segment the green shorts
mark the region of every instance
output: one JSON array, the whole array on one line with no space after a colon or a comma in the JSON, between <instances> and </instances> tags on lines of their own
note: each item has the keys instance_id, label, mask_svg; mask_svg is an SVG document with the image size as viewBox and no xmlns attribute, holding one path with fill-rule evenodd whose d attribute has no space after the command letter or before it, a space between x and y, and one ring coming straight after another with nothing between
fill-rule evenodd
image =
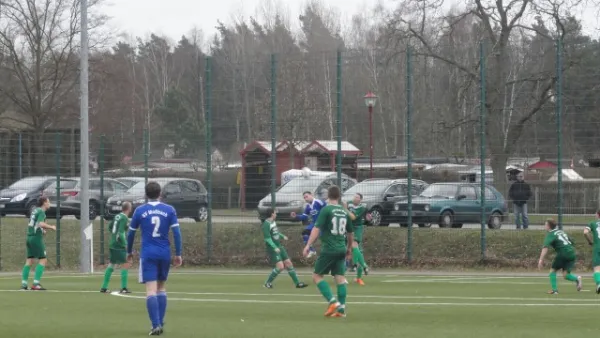
<instances>
[{"instance_id":1,"label":"green shorts","mask_svg":"<svg viewBox=\"0 0 600 338\"><path fill-rule=\"evenodd\" d=\"M354 241L355 241L360 244L363 240L363 233L362 229L359 230L354 232Z\"/></svg>"},{"instance_id":2,"label":"green shorts","mask_svg":"<svg viewBox=\"0 0 600 338\"><path fill-rule=\"evenodd\" d=\"M552 269L555 270L563 270L568 272L572 271L575 265L576 256L575 255L571 255L567 256L557 255L553 261L552 264Z\"/></svg>"},{"instance_id":3,"label":"green shorts","mask_svg":"<svg viewBox=\"0 0 600 338\"><path fill-rule=\"evenodd\" d=\"M321 253L318 257L315 263L314 269L314 273L318 275L323 275L330 274L334 276L338 275L343 276L345 275L346 267L346 253Z\"/></svg>"},{"instance_id":4,"label":"green shorts","mask_svg":"<svg viewBox=\"0 0 600 338\"><path fill-rule=\"evenodd\" d=\"M27 253L27 259L41 259L46 258L46 252L44 240L40 238L35 236L28 236L26 241Z\"/></svg>"},{"instance_id":5,"label":"green shorts","mask_svg":"<svg viewBox=\"0 0 600 338\"><path fill-rule=\"evenodd\" d=\"M109 249L109 262L112 264L125 264L127 261L127 254L125 249Z\"/></svg>"},{"instance_id":6,"label":"green shorts","mask_svg":"<svg viewBox=\"0 0 600 338\"><path fill-rule=\"evenodd\" d=\"M288 259L289 259L288 255L284 247L282 246L278 248L280 249L279 253L276 253L274 249L270 247L267 248L267 253L269 257L270 263L274 265L279 262L282 262Z\"/></svg>"}]
</instances>

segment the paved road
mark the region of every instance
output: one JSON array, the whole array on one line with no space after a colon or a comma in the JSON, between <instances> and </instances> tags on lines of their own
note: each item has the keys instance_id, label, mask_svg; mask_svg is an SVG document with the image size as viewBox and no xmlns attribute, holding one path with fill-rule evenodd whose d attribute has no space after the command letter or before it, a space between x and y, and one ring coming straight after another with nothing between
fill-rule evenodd
<instances>
[{"instance_id":1,"label":"paved road","mask_svg":"<svg viewBox=\"0 0 600 338\"><path fill-rule=\"evenodd\" d=\"M244 224L252 226L256 226L260 223L256 217L230 216L213 216L213 223L217 226L224 223L227 224ZM480 229L480 224L464 224L462 229ZM513 224L503 224L501 230L515 230L516 226ZM529 230L543 230L543 225L530 225ZM180 220L181 223L195 223L194 219L186 218ZM565 226L564 229L582 229L582 225L576 225L574 226ZM24 218L24 216L14 215L8 215L5 217L12 218ZM61 219L70 220L75 220L75 216L65 216ZM399 224L392 224L388 227L399 228ZM438 228L438 225L433 225L433 228ZM417 224L413 227L417 228Z\"/></svg>"}]
</instances>

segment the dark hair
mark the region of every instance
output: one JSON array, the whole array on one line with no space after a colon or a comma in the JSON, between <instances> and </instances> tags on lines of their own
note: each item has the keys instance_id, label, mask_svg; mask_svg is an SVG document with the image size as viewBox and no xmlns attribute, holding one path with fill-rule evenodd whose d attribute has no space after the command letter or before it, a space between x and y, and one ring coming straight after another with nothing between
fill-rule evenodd
<instances>
[{"instance_id":1,"label":"dark hair","mask_svg":"<svg viewBox=\"0 0 600 338\"><path fill-rule=\"evenodd\" d=\"M123 202L121 209L123 212L129 210L131 207L131 203L127 201Z\"/></svg>"},{"instance_id":2,"label":"dark hair","mask_svg":"<svg viewBox=\"0 0 600 338\"><path fill-rule=\"evenodd\" d=\"M341 196L341 192L339 187L335 185L333 185L328 188L328 198L331 200L339 200Z\"/></svg>"},{"instance_id":3,"label":"dark hair","mask_svg":"<svg viewBox=\"0 0 600 338\"><path fill-rule=\"evenodd\" d=\"M157 200L160 196L161 192L161 188L159 184L157 182L151 181L152 182L148 182L145 188L145 192L146 196L148 199Z\"/></svg>"},{"instance_id":4,"label":"dark hair","mask_svg":"<svg viewBox=\"0 0 600 338\"><path fill-rule=\"evenodd\" d=\"M273 208L268 208L267 211L268 219L270 216L271 218L274 213L275 213L275 209Z\"/></svg>"},{"instance_id":5,"label":"dark hair","mask_svg":"<svg viewBox=\"0 0 600 338\"><path fill-rule=\"evenodd\" d=\"M363 195L361 193L357 193L355 194L359 196L361 200L363 199Z\"/></svg>"},{"instance_id":6,"label":"dark hair","mask_svg":"<svg viewBox=\"0 0 600 338\"><path fill-rule=\"evenodd\" d=\"M42 196L38 198L37 203L37 207L41 207L48 201L48 197Z\"/></svg>"},{"instance_id":7,"label":"dark hair","mask_svg":"<svg viewBox=\"0 0 600 338\"><path fill-rule=\"evenodd\" d=\"M305 194L312 195L312 192L308 191L304 191L302 195L304 196Z\"/></svg>"},{"instance_id":8,"label":"dark hair","mask_svg":"<svg viewBox=\"0 0 600 338\"><path fill-rule=\"evenodd\" d=\"M557 224L555 220L551 218L550 218L546 220L546 222L553 231L557 226Z\"/></svg>"}]
</instances>

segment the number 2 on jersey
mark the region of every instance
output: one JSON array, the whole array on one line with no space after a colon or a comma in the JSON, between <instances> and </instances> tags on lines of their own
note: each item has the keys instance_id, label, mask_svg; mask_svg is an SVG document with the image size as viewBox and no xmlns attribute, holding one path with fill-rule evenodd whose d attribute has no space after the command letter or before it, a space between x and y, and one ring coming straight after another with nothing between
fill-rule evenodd
<instances>
[{"instance_id":1,"label":"number 2 on jersey","mask_svg":"<svg viewBox=\"0 0 600 338\"><path fill-rule=\"evenodd\" d=\"M333 217L332 220L332 228L331 233L334 235L344 235L346 232L347 219L346 218L338 217Z\"/></svg>"},{"instance_id":2,"label":"number 2 on jersey","mask_svg":"<svg viewBox=\"0 0 600 338\"><path fill-rule=\"evenodd\" d=\"M153 232L152 233L152 237L161 237L161 234L159 233L160 223L160 218L156 216L151 217L151 221L154 226Z\"/></svg>"}]
</instances>

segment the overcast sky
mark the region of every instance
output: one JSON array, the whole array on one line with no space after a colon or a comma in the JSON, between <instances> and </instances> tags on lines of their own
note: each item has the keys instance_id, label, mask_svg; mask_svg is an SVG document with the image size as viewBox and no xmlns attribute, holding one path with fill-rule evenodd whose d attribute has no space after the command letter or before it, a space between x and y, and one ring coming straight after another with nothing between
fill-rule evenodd
<instances>
[{"instance_id":1,"label":"overcast sky","mask_svg":"<svg viewBox=\"0 0 600 338\"><path fill-rule=\"evenodd\" d=\"M292 24L298 25L297 18L302 7L306 4L307 0L106 0L110 2L101 10L111 17L110 25L114 30L134 36L144 37L152 33L167 36L175 40L188 33L195 27L202 30L206 40L216 32L217 19L228 23L234 15L248 17L257 15L257 8L269 3L277 3L288 11ZM324 5L330 8L335 8L339 11L343 24L348 23L352 15L380 1L386 6L394 7L398 0L320 0ZM600 20L595 9L590 7L582 7L574 10L574 14L583 18L585 31L589 34L597 35ZM463 4L465 0L454 0L459 4ZM452 1L446 1L446 5L451 6Z\"/></svg>"}]
</instances>

